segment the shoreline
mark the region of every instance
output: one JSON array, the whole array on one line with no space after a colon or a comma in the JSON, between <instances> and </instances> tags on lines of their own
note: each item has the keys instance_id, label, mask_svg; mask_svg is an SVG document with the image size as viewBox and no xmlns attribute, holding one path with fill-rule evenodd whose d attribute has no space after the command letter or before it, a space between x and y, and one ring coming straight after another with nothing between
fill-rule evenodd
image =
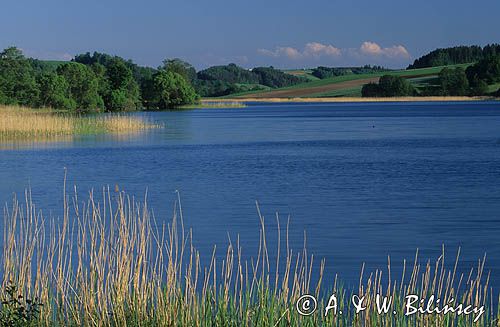
<instances>
[{"instance_id":1,"label":"shoreline","mask_svg":"<svg viewBox=\"0 0 500 327\"><path fill-rule=\"evenodd\" d=\"M232 103L239 102L243 103L248 102L265 102L288 103L299 102L322 103L348 103L357 102L361 103L366 102L450 102L473 101L500 101L500 98L480 96L475 97L459 96L444 97L442 96L427 96L423 97L365 97L367 98L359 97L346 97L330 98L326 97L318 98L263 98L241 97L217 99L218 98L204 98L200 101L203 103L223 103L230 102Z\"/></svg>"}]
</instances>

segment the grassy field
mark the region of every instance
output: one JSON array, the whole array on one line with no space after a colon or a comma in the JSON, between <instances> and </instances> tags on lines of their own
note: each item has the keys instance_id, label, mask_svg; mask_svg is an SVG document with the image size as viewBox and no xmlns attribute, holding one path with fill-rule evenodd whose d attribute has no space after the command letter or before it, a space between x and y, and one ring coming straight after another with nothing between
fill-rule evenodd
<instances>
[{"instance_id":1,"label":"grassy field","mask_svg":"<svg viewBox=\"0 0 500 327\"><path fill-rule=\"evenodd\" d=\"M350 87L319 93L312 94L311 97L315 98L330 97L360 97L362 96L361 92L362 86L356 86L354 87Z\"/></svg>"},{"instance_id":2,"label":"grassy field","mask_svg":"<svg viewBox=\"0 0 500 327\"><path fill-rule=\"evenodd\" d=\"M500 83L496 83L498 84L493 84L488 86L488 92L493 93L491 92L495 92L499 90L500 90Z\"/></svg>"},{"instance_id":3,"label":"grassy field","mask_svg":"<svg viewBox=\"0 0 500 327\"><path fill-rule=\"evenodd\" d=\"M202 267L202 258L193 245L194 233L185 226L179 201L168 224L161 224L150 211L146 200L138 202L116 188L106 188L99 194L90 193L86 200L80 199L74 190L72 197L64 193L62 207L63 216L59 218L45 217L34 204L28 190L22 201L14 200L4 215L4 232L0 324L22 317L27 322L24 326L278 326L470 326L477 315L455 315L419 314L405 316L402 304L406 295L414 294L426 299L433 293L446 304L453 298L465 305L484 306L485 311L474 326L496 326L499 308L493 305L498 296L489 292L489 275L484 269L484 258L465 275L457 271L460 252L456 253L454 269L444 268L445 251L434 261L421 261L417 253L413 259L403 263L402 272L393 271L389 257L386 268L371 272L362 268L357 289L344 289L342 279L324 274L325 261L316 258L304 248L296 252L288 240L288 224L281 226L277 216L278 228L272 242L268 239L265 220L257 209L261 227L258 251L252 259L244 259L240 238L230 241L225 249L215 247L208 265ZM299 315L296 304L304 293L314 295L318 300L317 312L308 316ZM376 294L391 297L390 314L376 314ZM356 314L349 301L352 293L364 298L367 310ZM338 297L338 309L343 314L323 314L332 293ZM216 251L222 251L223 259L217 259Z\"/></svg>"},{"instance_id":4,"label":"grassy field","mask_svg":"<svg viewBox=\"0 0 500 327\"><path fill-rule=\"evenodd\" d=\"M298 69L294 70L284 70L285 73L296 76L301 77L307 78L307 79L312 81L319 80L321 80L319 78L313 75L312 74L312 69Z\"/></svg>"},{"instance_id":5,"label":"grassy field","mask_svg":"<svg viewBox=\"0 0 500 327\"><path fill-rule=\"evenodd\" d=\"M372 82L377 82L380 77L387 74L390 75L400 76L411 80L419 78L431 78L436 76L445 67L453 68L458 67L465 68L471 64L462 64L458 65L434 67L420 69L406 70L398 70L368 74L355 74L339 76L333 78L312 80L308 82L284 88L275 89L270 91L263 92L259 91L252 91L239 93L226 96L224 98L244 98L248 97L255 98L272 98L317 97L336 97L349 96L353 97L360 96L361 87L365 84ZM299 73L308 75L307 70L290 71L294 74Z\"/></svg>"},{"instance_id":6,"label":"grassy field","mask_svg":"<svg viewBox=\"0 0 500 327\"><path fill-rule=\"evenodd\" d=\"M35 109L13 106L0 106L0 140L38 139L38 140L54 138L65 136L72 136L86 134L119 133L133 133L157 127L159 127L144 121L140 118L121 115L93 115L87 116L77 115L73 115L50 109Z\"/></svg>"}]
</instances>

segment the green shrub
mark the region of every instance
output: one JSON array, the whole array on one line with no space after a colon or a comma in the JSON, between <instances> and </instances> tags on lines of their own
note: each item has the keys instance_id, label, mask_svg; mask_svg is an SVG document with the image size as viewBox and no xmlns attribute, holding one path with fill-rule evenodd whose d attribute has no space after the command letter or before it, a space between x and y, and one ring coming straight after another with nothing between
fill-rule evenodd
<instances>
[{"instance_id":1,"label":"green shrub","mask_svg":"<svg viewBox=\"0 0 500 327\"><path fill-rule=\"evenodd\" d=\"M29 299L25 299L22 295L18 294L17 286L11 282L9 282L4 291L5 295L1 302L0 319L0 325L7 327L29 327L38 325L38 318L42 304L36 298L31 300Z\"/></svg>"}]
</instances>

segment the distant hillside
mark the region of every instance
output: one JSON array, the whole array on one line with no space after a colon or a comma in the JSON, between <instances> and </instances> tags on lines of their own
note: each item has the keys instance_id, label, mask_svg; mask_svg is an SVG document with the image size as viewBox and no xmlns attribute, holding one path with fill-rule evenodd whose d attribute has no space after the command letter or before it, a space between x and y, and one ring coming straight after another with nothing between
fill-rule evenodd
<instances>
[{"instance_id":1,"label":"distant hillside","mask_svg":"<svg viewBox=\"0 0 500 327\"><path fill-rule=\"evenodd\" d=\"M219 66L214 66L198 72L196 75L196 80L192 81L193 84L198 93L203 96L219 96L248 91L253 91L266 90L270 88L276 88L292 86L307 81L307 79L289 74L283 72L272 67L258 67L251 70L246 69L233 64Z\"/></svg>"},{"instance_id":2,"label":"distant hillside","mask_svg":"<svg viewBox=\"0 0 500 327\"><path fill-rule=\"evenodd\" d=\"M357 74L353 73L346 75L336 76L329 78L312 80L307 82L291 86L264 91L250 91L227 95L226 98L284 98L307 97L361 97L361 90L364 85L370 83L377 83L380 77L384 75L399 76L409 81L418 91L426 88L429 84L434 83L439 74L445 66L427 68L407 70L406 69L374 72L363 74ZM464 69L468 67L468 63L459 65L446 66L451 69L460 68ZM297 71L290 71L294 73Z\"/></svg>"},{"instance_id":3,"label":"distant hillside","mask_svg":"<svg viewBox=\"0 0 500 327\"><path fill-rule=\"evenodd\" d=\"M473 63L491 56L500 55L500 44L491 44L484 47L476 46L461 46L446 48L441 48L434 50L427 54L415 60L413 64L408 66L408 69L413 69L431 67L460 64Z\"/></svg>"}]
</instances>

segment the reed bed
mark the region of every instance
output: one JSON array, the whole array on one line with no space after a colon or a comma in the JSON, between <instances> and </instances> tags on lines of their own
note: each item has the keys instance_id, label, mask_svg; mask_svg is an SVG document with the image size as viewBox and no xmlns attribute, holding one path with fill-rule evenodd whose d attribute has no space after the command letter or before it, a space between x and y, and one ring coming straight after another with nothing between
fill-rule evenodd
<instances>
[{"instance_id":1,"label":"reed bed","mask_svg":"<svg viewBox=\"0 0 500 327\"><path fill-rule=\"evenodd\" d=\"M50 109L35 109L13 106L0 106L0 140L37 139L41 140L60 137L87 134L114 133L132 133L158 127L143 120L137 117L118 115L94 115L90 116L74 115L60 112Z\"/></svg>"},{"instance_id":2,"label":"reed bed","mask_svg":"<svg viewBox=\"0 0 500 327\"><path fill-rule=\"evenodd\" d=\"M187 105L179 107L182 109L217 109L240 108L245 108L248 106L242 101L226 101L202 100L201 103L197 104Z\"/></svg>"},{"instance_id":3,"label":"reed bed","mask_svg":"<svg viewBox=\"0 0 500 327\"><path fill-rule=\"evenodd\" d=\"M35 207L29 189L21 202L16 199L4 211L4 236L2 280L3 297L11 285L16 285L15 293L23 296L21 302L29 299L42 304L35 325L49 326L393 326L471 326L473 317L450 315L416 315L405 317L400 304L406 294L437 295L444 301L453 297L470 304L486 306L486 312L476 324L482 326L497 326L498 309L494 309L493 298L488 285L489 275L485 274L483 258L468 274L458 274L457 269L447 270L444 265L444 254L435 261L422 264L416 255L413 263L404 268L400 278L395 278L389 261L387 282L382 282L382 269L369 273L362 271L358 290L346 290L337 276L330 278L324 275L324 260L317 262L305 247L297 252L293 251L288 239L288 221L283 236L278 216L277 240L273 256L267 235L265 219L259 212L260 226L259 250L251 260L245 260L239 238L224 249L222 259L218 258L215 245L208 265L202 267L200 254L193 245L193 231L185 228L180 201L176 202L173 215L168 224L160 225L147 204L147 198L139 202L116 189L105 188L97 195L91 192L86 200L81 201L75 189L71 196L64 194L63 213L59 219L47 218ZM304 294L313 294L319 299L317 312L309 316L299 316L294 304ZM371 309L375 306L375 293L394 296L393 308L398 315L378 315ZM368 310L356 315L348 304L351 293L366 297ZM323 314L331 293L337 294L343 315Z\"/></svg>"}]
</instances>

